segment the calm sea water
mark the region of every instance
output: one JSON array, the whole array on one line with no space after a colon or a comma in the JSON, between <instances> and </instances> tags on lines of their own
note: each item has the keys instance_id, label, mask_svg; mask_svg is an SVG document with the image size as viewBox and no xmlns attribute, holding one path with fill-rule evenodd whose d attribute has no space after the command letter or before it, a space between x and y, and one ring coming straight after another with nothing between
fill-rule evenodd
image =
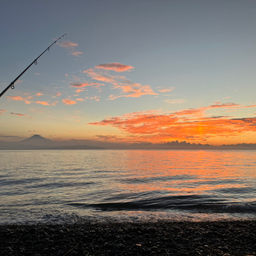
<instances>
[{"instance_id":1,"label":"calm sea water","mask_svg":"<svg viewBox=\"0 0 256 256\"><path fill-rule=\"evenodd\" d=\"M160 219L185 220L213 220L231 218L256 218L256 151L247 150L221 151L173 150L169 151L161 150L150 151L130 150L38 150L14 151L0 151L0 224L7 223L69 223L89 221L156 221Z\"/></svg>"}]
</instances>

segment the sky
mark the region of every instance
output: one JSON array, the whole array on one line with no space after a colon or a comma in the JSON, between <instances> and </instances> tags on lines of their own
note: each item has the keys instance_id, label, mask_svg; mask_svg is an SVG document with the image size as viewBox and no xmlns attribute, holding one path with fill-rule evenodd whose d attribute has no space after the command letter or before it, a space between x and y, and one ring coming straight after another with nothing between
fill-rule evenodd
<instances>
[{"instance_id":1,"label":"sky","mask_svg":"<svg viewBox=\"0 0 256 256\"><path fill-rule=\"evenodd\" d=\"M54 0L50 1L34 0L2 0L1 5L0 47L1 51L0 66L0 91L4 90L28 65L52 43L63 34L68 33L48 50L15 84L15 89L10 89L0 99L0 141L18 141L37 134L49 139L59 141L94 141L114 143L162 143L177 141L215 145L245 143L256 143L256 71L256 19L255 15L256 1L250 0L125 0Z\"/></svg>"}]
</instances>

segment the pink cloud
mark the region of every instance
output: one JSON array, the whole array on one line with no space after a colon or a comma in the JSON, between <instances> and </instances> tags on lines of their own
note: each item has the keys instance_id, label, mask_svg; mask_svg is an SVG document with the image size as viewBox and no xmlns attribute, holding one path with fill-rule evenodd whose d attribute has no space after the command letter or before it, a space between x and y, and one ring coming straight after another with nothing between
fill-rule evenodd
<instances>
[{"instance_id":1,"label":"pink cloud","mask_svg":"<svg viewBox=\"0 0 256 256\"><path fill-rule=\"evenodd\" d=\"M23 98L20 96L7 96L7 98L17 101L23 101L27 104L32 104L30 103L32 102L27 100L32 98L32 96L26 97L28 98Z\"/></svg>"},{"instance_id":2,"label":"pink cloud","mask_svg":"<svg viewBox=\"0 0 256 256\"><path fill-rule=\"evenodd\" d=\"M174 87L169 87L171 88L165 88L167 89L162 88L164 89L159 89L159 91L164 93L165 92L170 92L174 90Z\"/></svg>"},{"instance_id":3,"label":"pink cloud","mask_svg":"<svg viewBox=\"0 0 256 256\"><path fill-rule=\"evenodd\" d=\"M100 99L100 96L92 96L94 97L90 97L90 99L97 101L101 100Z\"/></svg>"},{"instance_id":4,"label":"pink cloud","mask_svg":"<svg viewBox=\"0 0 256 256\"><path fill-rule=\"evenodd\" d=\"M84 101L84 99L82 98L77 98L76 101Z\"/></svg>"},{"instance_id":5,"label":"pink cloud","mask_svg":"<svg viewBox=\"0 0 256 256\"><path fill-rule=\"evenodd\" d=\"M56 43L60 46L63 47L69 51L70 53L68 54L71 54L77 57L78 57L84 53L76 51L75 52L74 47L75 47L79 44L71 42L69 41L68 41L61 43Z\"/></svg>"},{"instance_id":6,"label":"pink cloud","mask_svg":"<svg viewBox=\"0 0 256 256\"><path fill-rule=\"evenodd\" d=\"M101 89L99 88L105 84L97 83L93 83L83 82L85 83L77 82L73 82L69 84L72 86L70 87L80 88L75 91L78 93L79 93L85 90L85 86L86 87L90 86L95 88L97 89Z\"/></svg>"},{"instance_id":7,"label":"pink cloud","mask_svg":"<svg viewBox=\"0 0 256 256\"><path fill-rule=\"evenodd\" d=\"M20 116L22 116L32 118L34 117L30 117L29 116L24 114L16 113L11 112L10 114Z\"/></svg>"},{"instance_id":8,"label":"pink cloud","mask_svg":"<svg viewBox=\"0 0 256 256\"><path fill-rule=\"evenodd\" d=\"M63 99L62 102L67 105L70 105L77 104L77 102L73 100L65 99Z\"/></svg>"},{"instance_id":9,"label":"pink cloud","mask_svg":"<svg viewBox=\"0 0 256 256\"><path fill-rule=\"evenodd\" d=\"M76 51L78 52L72 52L71 54L74 56L78 57L84 53L80 52Z\"/></svg>"},{"instance_id":10,"label":"pink cloud","mask_svg":"<svg viewBox=\"0 0 256 256\"><path fill-rule=\"evenodd\" d=\"M58 92L54 95L59 96L63 95L59 92Z\"/></svg>"},{"instance_id":11,"label":"pink cloud","mask_svg":"<svg viewBox=\"0 0 256 256\"><path fill-rule=\"evenodd\" d=\"M71 86L76 88L80 88L88 86L91 86L97 84L99 83L89 83L85 82L85 83L74 82L69 84L71 85Z\"/></svg>"},{"instance_id":12,"label":"pink cloud","mask_svg":"<svg viewBox=\"0 0 256 256\"><path fill-rule=\"evenodd\" d=\"M168 100L164 100L165 103L174 104L181 104L186 102L186 100L184 99L172 99Z\"/></svg>"},{"instance_id":13,"label":"pink cloud","mask_svg":"<svg viewBox=\"0 0 256 256\"><path fill-rule=\"evenodd\" d=\"M58 45L67 49L72 49L79 44L76 43L73 43L69 41L65 41L67 42L59 43L58 44Z\"/></svg>"},{"instance_id":14,"label":"pink cloud","mask_svg":"<svg viewBox=\"0 0 256 256\"><path fill-rule=\"evenodd\" d=\"M36 101L37 104L48 105L50 105L48 100L47 102L45 101Z\"/></svg>"},{"instance_id":15,"label":"pink cloud","mask_svg":"<svg viewBox=\"0 0 256 256\"><path fill-rule=\"evenodd\" d=\"M18 79L20 80L16 81L16 84L19 84L23 82L23 80Z\"/></svg>"},{"instance_id":16,"label":"pink cloud","mask_svg":"<svg viewBox=\"0 0 256 256\"><path fill-rule=\"evenodd\" d=\"M135 83L123 76L113 76L108 74L107 72L108 70L107 69L104 73L100 71L92 69L89 69L82 72L85 73L94 80L103 81L107 83L109 83L113 85L112 89L117 89L121 92L120 93L116 95L110 95L108 99L110 100L114 100L121 97L140 97L143 95L159 95L153 91L149 85L144 86L138 83Z\"/></svg>"},{"instance_id":17,"label":"pink cloud","mask_svg":"<svg viewBox=\"0 0 256 256\"><path fill-rule=\"evenodd\" d=\"M54 102L50 104L53 106L57 106L55 105L59 102L57 101Z\"/></svg>"},{"instance_id":18,"label":"pink cloud","mask_svg":"<svg viewBox=\"0 0 256 256\"><path fill-rule=\"evenodd\" d=\"M113 70L117 72L130 71L132 69L134 69L134 67L127 65L126 65L119 63L108 63L106 64L100 64L96 66L95 67L95 68L107 70Z\"/></svg>"}]
</instances>

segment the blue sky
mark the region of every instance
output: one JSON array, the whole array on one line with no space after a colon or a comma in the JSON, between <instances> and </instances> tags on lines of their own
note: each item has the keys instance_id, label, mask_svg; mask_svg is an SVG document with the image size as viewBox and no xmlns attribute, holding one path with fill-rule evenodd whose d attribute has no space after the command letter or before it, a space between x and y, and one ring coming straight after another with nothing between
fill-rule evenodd
<instances>
[{"instance_id":1,"label":"blue sky","mask_svg":"<svg viewBox=\"0 0 256 256\"><path fill-rule=\"evenodd\" d=\"M216 144L246 142L256 143L255 134L256 54L256 21L255 14L256 2L249 0L198 1L194 0L184 1L151 1L147 0L131 1L96 0L92 1L3 1L2 6L0 33L1 37L0 90L2 90L46 48L55 40L63 34L68 34L40 58L38 64L31 67L15 86L16 90L9 90L0 100L0 140L18 140L37 134L56 140L103 140L111 142L142 142L147 141L161 143L176 140L185 140L191 142ZM155 116L169 119L164 124ZM201 127L195 128L196 123ZM189 112L180 111L193 110Z\"/></svg>"}]
</instances>

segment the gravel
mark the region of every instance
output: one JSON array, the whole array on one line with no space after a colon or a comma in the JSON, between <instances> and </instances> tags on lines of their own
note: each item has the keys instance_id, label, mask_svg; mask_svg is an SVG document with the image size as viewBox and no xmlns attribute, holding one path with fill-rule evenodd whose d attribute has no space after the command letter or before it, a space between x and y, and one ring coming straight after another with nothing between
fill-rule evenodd
<instances>
[{"instance_id":1,"label":"gravel","mask_svg":"<svg viewBox=\"0 0 256 256\"><path fill-rule=\"evenodd\" d=\"M159 222L135 223L91 223L67 225L4 225L0 226L0 255L19 255L48 256L52 255L57 256L67 256L84 255L88 256L113 255L210 255L226 255L224 256L256 255L256 221L239 221L205 222L185 222L157 221Z\"/></svg>"}]
</instances>

